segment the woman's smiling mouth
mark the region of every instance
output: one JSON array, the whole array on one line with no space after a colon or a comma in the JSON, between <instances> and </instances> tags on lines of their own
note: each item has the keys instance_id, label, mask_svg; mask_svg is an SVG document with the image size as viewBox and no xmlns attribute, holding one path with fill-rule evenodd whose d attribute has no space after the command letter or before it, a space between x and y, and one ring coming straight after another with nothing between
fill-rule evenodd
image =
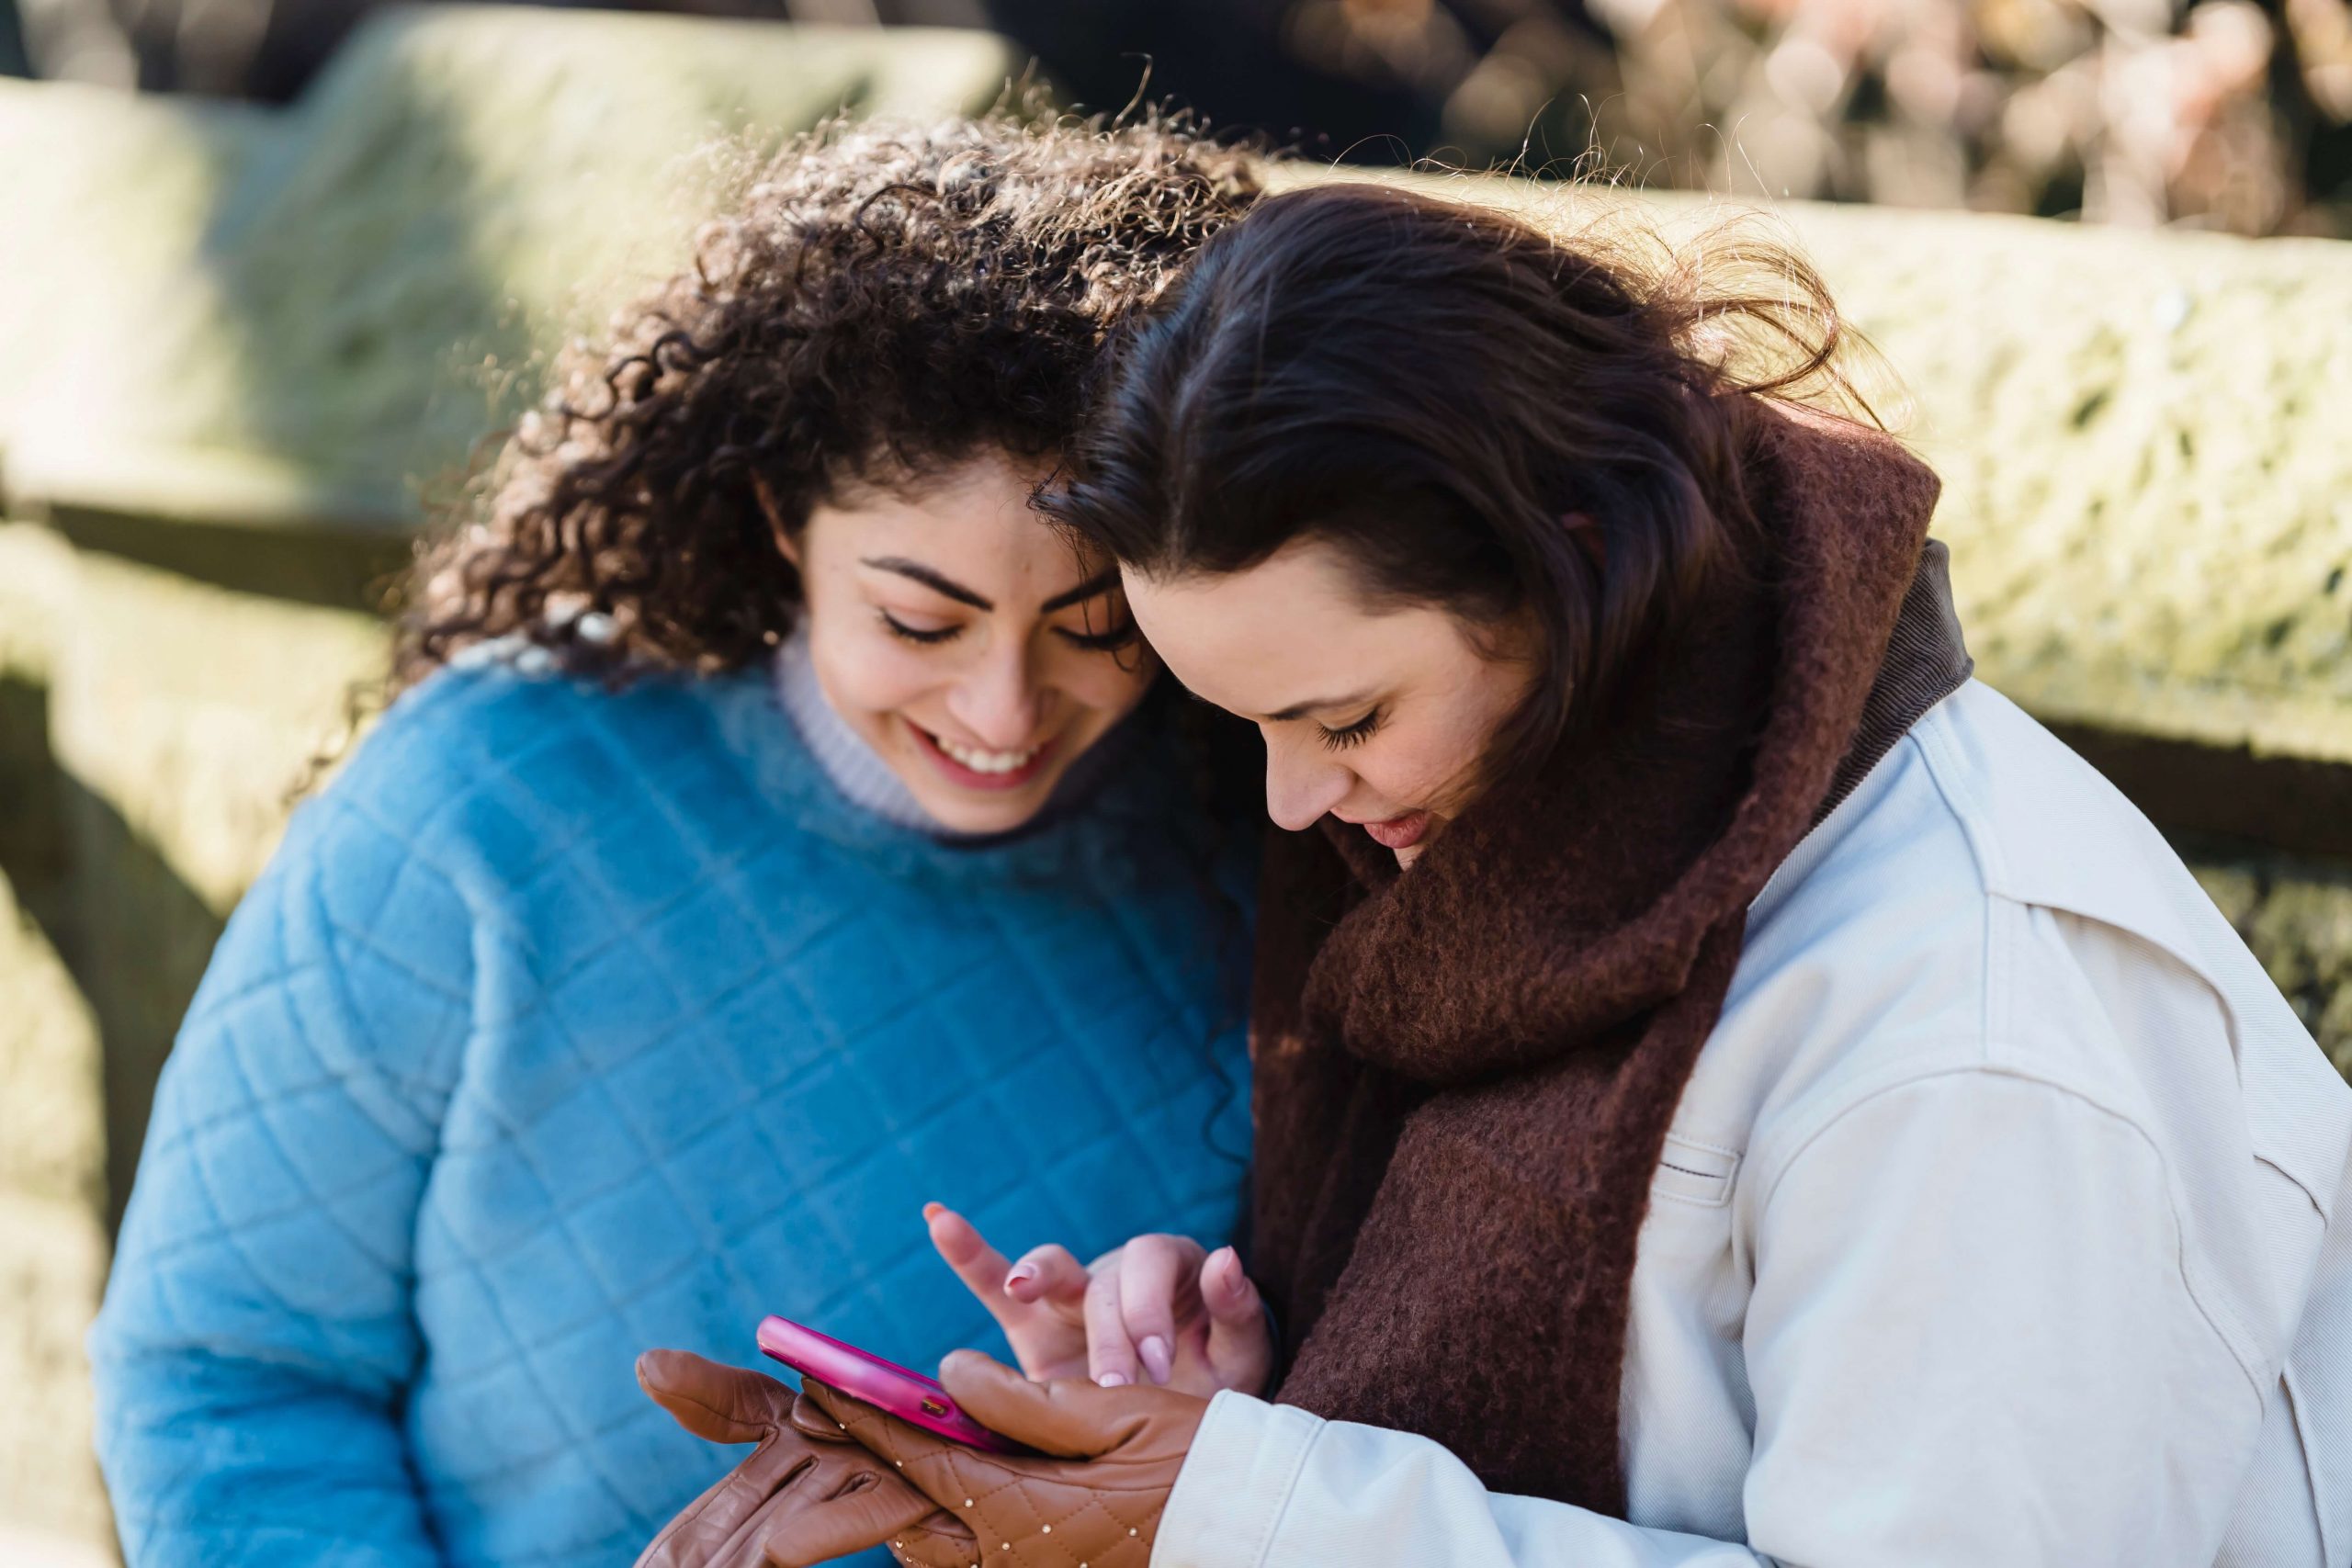
<instances>
[{"instance_id":1,"label":"woman's smiling mouth","mask_svg":"<svg viewBox=\"0 0 2352 1568\"><path fill-rule=\"evenodd\" d=\"M967 746L934 734L908 719L907 726L939 773L950 782L964 788L1001 792L1021 787L1035 779L1054 755L1056 741L1050 739L1026 750L999 751Z\"/></svg>"}]
</instances>

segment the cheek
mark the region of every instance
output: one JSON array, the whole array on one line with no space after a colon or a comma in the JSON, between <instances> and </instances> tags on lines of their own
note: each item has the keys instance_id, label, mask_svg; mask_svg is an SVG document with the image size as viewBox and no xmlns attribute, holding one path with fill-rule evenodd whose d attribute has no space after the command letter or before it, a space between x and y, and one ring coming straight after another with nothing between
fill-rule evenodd
<instances>
[{"instance_id":1,"label":"cheek","mask_svg":"<svg viewBox=\"0 0 2352 1568\"><path fill-rule=\"evenodd\" d=\"M1062 693L1070 702L1085 709L1121 713L1138 703L1159 671L1159 665L1153 656L1140 649L1131 649L1114 656L1072 649L1057 652L1044 675L1044 683Z\"/></svg>"},{"instance_id":2,"label":"cheek","mask_svg":"<svg viewBox=\"0 0 2352 1568\"><path fill-rule=\"evenodd\" d=\"M1364 748L1351 760L1343 754L1341 761L1385 803L1403 808L1433 805L1431 797L1444 780L1445 769L1420 737L1397 736L1390 747L1382 749Z\"/></svg>"},{"instance_id":3,"label":"cheek","mask_svg":"<svg viewBox=\"0 0 2352 1568\"><path fill-rule=\"evenodd\" d=\"M943 684L941 675L922 649L894 637L866 617L830 615L812 613L810 622L810 655L825 690L844 712L891 712L917 702Z\"/></svg>"},{"instance_id":4,"label":"cheek","mask_svg":"<svg viewBox=\"0 0 2352 1568\"><path fill-rule=\"evenodd\" d=\"M1486 743L1482 715L1450 706L1427 723L1409 729L1400 728L1378 756L1366 756L1358 770L1360 776L1391 802L1435 809L1444 816L1459 810Z\"/></svg>"}]
</instances>

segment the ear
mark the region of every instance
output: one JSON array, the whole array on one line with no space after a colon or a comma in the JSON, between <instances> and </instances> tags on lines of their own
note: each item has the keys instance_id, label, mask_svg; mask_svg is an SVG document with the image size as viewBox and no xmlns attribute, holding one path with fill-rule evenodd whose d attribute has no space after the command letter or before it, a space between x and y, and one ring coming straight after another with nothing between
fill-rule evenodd
<instances>
[{"instance_id":1,"label":"ear","mask_svg":"<svg viewBox=\"0 0 2352 1568\"><path fill-rule=\"evenodd\" d=\"M754 471L749 478L761 510L770 528L773 538L780 553L797 570L802 566L799 541L796 533L787 526L773 491L763 476Z\"/></svg>"}]
</instances>

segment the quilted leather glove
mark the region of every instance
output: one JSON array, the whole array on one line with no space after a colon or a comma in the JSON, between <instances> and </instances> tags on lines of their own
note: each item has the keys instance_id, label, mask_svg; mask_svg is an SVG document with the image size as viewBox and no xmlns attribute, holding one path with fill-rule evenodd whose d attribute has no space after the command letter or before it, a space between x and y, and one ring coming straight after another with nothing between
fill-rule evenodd
<instances>
[{"instance_id":1,"label":"quilted leather glove","mask_svg":"<svg viewBox=\"0 0 2352 1568\"><path fill-rule=\"evenodd\" d=\"M899 1560L920 1568L1147 1568L1164 1507L1208 1405L1199 1397L1148 1384L1104 1388L1076 1378L1036 1383L977 1351L956 1351L942 1364L941 1380L965 1413L997 1432L1041 1451L1034 1456L1003 1456L949 1442L811 1380L807 1394L842 1424L842 1429L892 1466L963 1527L955 1532L936 1519L930 1529L890 1538Z\"/></svg>"},{"instance_id":2,"label":"quilted leather glove","mask_svg":"<svg viewBox=\"0 0 2352 1568\"><path fill-rule=\"evenodd\" d=\"M803 1568L885 1542L929 1540L926 1516L961 1540L961 1528L865 1448L847 1439L839 1424L777 1380L677 1350L651 1350L639 1357L636 1367L641 1387L688 1430L715 1443L757 1442L755 1451L667 1525L638 1560L638 1568Z\"/></svg>"}]
</instances>

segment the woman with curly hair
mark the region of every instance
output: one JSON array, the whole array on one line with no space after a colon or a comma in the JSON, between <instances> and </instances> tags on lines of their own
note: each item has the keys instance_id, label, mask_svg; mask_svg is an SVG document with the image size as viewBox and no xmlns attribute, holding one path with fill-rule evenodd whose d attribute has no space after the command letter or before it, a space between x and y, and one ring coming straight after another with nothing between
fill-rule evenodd
<instances>
[{"instance_id":1,"label":"woman with curly hair","mask_svg":"<svg viewBox=\"0 0 2352 1568\"><path fill-rule=\"evenodd\" d=\"M1027 505L1078 423L1081 384L1106 329L1257 194L1248 160L1164 125L1034 127L995 118L923 130L834 126L789 148L604 350L579 349L495 467L482 514L424 558L396 647L397 700L336 782L297 813L281 851L232 919L167 1067L94 1340L102 1457L132 1563L625 1563L724 1463L640 1398L630 1367L649 1342L742 1359L759 1317L780 1312L921 1365L989 1326L925 1247L919 1206L944 1189L992 1230L1104 1249L1138 1232L1226 1233L1237 1215L1247 1103L1231 975L1254 834L1219 831L1107 567L1073 552ZM1011 1273L955 1213L932 1227L959 1264ZM961 1113L975 1099L996 1107L997 1134L977 1145Z\"/></svg>"}]
</instances>

